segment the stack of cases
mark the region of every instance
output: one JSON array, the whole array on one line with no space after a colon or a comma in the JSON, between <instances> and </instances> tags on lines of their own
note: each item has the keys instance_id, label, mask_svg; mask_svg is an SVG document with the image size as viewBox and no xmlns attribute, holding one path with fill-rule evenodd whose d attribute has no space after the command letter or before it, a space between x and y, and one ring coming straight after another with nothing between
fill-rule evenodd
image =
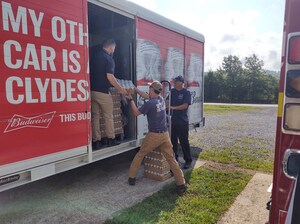
<instances>
[{"instance_id":1,"label":"stack of cases","mask_svg":"<svg viewBox=\"0 0 300 224\"><path fill-rule=\"evenodd\" d=\"M165 158L159 149L156 149L146 155L144 159L144 176L148 178L160 181L163 181L171 177L171 174L169 165Z\"/></svg>"},{"instance_id":2,"label":"stack of cases","mask_svg":"<svg viewBox=\"0 0 300 224\"><path fill-rule=\"evenodd\" d=\"M113 100L113 115L114 123L115 135L118 136L118 135L123 137L124 133L122 118L121 101L121 97L117 90L115 88L111 88L110 90ZM100 121L100 125L101 135L103 137L107 137L107 136L105 132L104 118L101 113Z\"/></svg>"},{"instance_id":3,"label":"stack of cases","mask_svg":"<svg viewBox=\"0 0 300 224\"><path fill-rule=\"evenodd\" d=\"M117 79L118 83L119 82L122 87L124 87L129 94L134 94L135 92L135 87L132 81L130 80L123 80Z\"/></svg>"}]
</instances>

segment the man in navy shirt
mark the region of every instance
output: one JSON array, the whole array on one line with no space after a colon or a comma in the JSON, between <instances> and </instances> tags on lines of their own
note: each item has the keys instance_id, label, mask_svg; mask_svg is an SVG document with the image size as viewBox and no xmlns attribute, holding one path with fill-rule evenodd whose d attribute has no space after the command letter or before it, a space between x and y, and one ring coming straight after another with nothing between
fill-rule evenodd
<instances>
[{"instance_id":1,"label":"man in navy shirt","mask_svg":"<svg viewBox=\"0 0 300 224\"><path fill-rule=\"evenodd\" d=\"M185 163L183 168L186 169L190 168L192 160L189 141L188 136L189 138L189 121L187 112L188 108L191 103L191 95L189 91L183 87L184 83L184 78L181 76L177 76L179 77L174 78L175 86L171 91L171 105L170 109L172 110L171 127L171 139L176 159L178 162L178 138L183 152Z\"/></svg>"},{"instance_id":2,"label":"man in navy shirt","mask_svg":"<svg viewBox=\"0 0 300 224\"><path fill-rule=\"evenodd\" d=\"M96 150L102 147L101 141L100 118L100 111L102 111L105 122L105 131L108 137L108 146L113 146L119 144L115 139L114 125L113 116L113 100L109 90L111 86L116 88L120 94L126 95L127 93L125 89L119 84L114 75L115 69L115 63L113 57L112 57L115 50L116 44L114 40L111 39L104 41L102 50L91 57L91 68L90 72L91 82L91 101L92 123L92 131L93 149Z\"/></svg>"},{"instance_id":3,"label":"man in navy shirt","mask_svg":"<svg viewBox=\"0 0 300 224\"><path fill-rule=\"evenodd\" d=\"M141 165L142 160L148 153L157 148L160 148L162 153L166 159L170 166L172 172L173 172L177 187L176 186L176 191L180 196L186 191L187 187L183 174L183 173L174 157L172 149L172 145L170 139L167 129L166 118L166 107L164 99L159 95L162 90L162 85L159 81L154 81L149 88L149 94L137 89L136 90L142 97L150 99L145 104L138 109L135 104L131 96L125 96L129 99L132 111L135 116L138 116L142 114L147 116L149 132L147 134L143 142L139 151L136 155L131 164L129 171L129 180L128 178L129 185L135 185L137 172Z\"/></svg>"}]
</instances>

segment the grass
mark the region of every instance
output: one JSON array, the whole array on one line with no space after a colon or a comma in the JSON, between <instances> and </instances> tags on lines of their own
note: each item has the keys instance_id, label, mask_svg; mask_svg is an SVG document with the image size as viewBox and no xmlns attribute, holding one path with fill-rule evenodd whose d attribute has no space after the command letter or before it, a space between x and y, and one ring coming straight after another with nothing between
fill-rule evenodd
<instances>
[{"instance_id":1,"label":"grass","mask_svg":"<svg viewBox=\"0 0 300 224\"><path fill-rule=\"evenodd\" d=\"M245 111L249 111L256 110L260 109L260 108L252 106L247 106L229 105L212 105L204 104L204 114L223 114L236 113Z\"/></svg>"},{"instance_id":2,"label":"grass","mask_svg":"<svg viewBox=\"0 0 300 224\"><path fill-rule=\"evenodd\" d=\"M187 173L186 178L189 179L190 186L187 192L182 197L178 197L175 193L170 193L170 189L174 188L175 184L170 184L166 186L160 191L142 201L142 202L135 205L116 214L113 219L105 221L105 224L132 224L151 223L174 224L178 223L183 224L187 223L190 224L205 224L216 223L235 200L235 199L244 188L250 179L252 175L236 172L219 170L209 167L201 167Z\"/></svg>"},{"instance_id":3,"label":"grass","mask_svg":"<svg viewBox=\"0 0 300 224\"><path fill-rule=\"evenodd\" d=\"M206 160L210 160L216 162L228 164L232 164L239 167L243 168L248 169L270 173L273 171L273 151L265 149L260 149L244 146L243 147L237 146L228 147L230 146L225 146L223 147L216 147L213 149L204 151L200 154L200 158Z\"/></svg>"},{"instance_id":4,"label":"grass","mask_svg":"<svg viewBox=\"0 0 300 224\"><path fill-rule=\"evenodd\" d=\"M264 139L261 139L253 137L244 137L236 140L238 141L243 145L251 146L254 147L269 148L270 146L270 145L268 141Z\"/></svg>"},{"instance_id":5,"label":"grass","mask_svg":"<svg viewBox=\"0 0 300 224\"><path fill-rule=\"evenodd\" d=\"M185 195L181 197L170 193L170 189L175 188L174 184L170 184L166 186L160 191L147 198L143 201L129 208L114 214L114 216L111 220L107 220L104 224L138 224L143 223L180 224L205 224L216 223L228 209L250 180L252 172L239 172L237 167L270 173L272 172L273 164L273 151L266 149L270 146L266 140L249 137L237 138L232 146L228 146L198 145L206 137L202 135L198 135L191 139L191 145L204 147L205 151L202 152L198 149L192 149L193 157L230 165L214 164L221 167L217 169L208 165L194 170L187 173L186 177L191 185ZM259 110L259 107L227 105L204 105L205 114L220 114L237 113L246 111ZM229 127L236 129L238 127Z\"/></svg>"}]
</instances>

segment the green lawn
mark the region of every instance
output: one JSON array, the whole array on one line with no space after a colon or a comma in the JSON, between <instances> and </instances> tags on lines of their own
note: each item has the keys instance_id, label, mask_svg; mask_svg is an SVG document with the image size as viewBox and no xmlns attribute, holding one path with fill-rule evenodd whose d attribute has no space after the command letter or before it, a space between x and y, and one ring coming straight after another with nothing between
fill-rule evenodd
<instances>
[{"instance_id":1,"label":"green lawn","mask_svg":"<svg viewBox=\"0 0 300 224\"><path fill-rule=\"evenodd\" d=\"M200 154L200 158L206 160L227 164L232 164L242 168L249 169L257 171L261 171L269 173L272 173L273 169L273 154L271 150L263 149L255 149L248 147L217 147L211 150L207 150Z\"/></svg>"},{"instance_id":2,"label":"green lawn","mask_svg":"<svg viewBox=\"0 0 300 224\"><path fill-rule=\"evenodd\" d=\"M179 197L175 194L169 191L176 186L173 184L167 185L162 190L147 198L143 201L114 215L114 218L105 222L105 224L139 224L143 223L182 224L186 223L189 224L205 224L216 223L235 200L235 199L244 188L251 178L251 175L237 172L219 170L209 167L204 167L193 170L186 174L186 178L189 180L190 186L187 192L181 197Z\"/></svg>"},{"instance_id":3,"label":"green lawn","mask_svg":"<svg viewBox=\"0 0 300 224\"><path fill-rule=\"evenodd\" d=\"M204 114L223 114L232 113L236 113L244 111L249 111L256 110L260 109L260 108L252 106L247 106L229 105L212 105L204 104Z\"/></svg>"},{"instance_id":4,"label":"green lawn","mask_svg":"<svg viewBox=\"0 0 300 224\"><path fill-rule=\"evenodd\" d=\"M148 223L175 224L205 224L216 223L228 209L250 180L252 176L246 172L241 173L234 167L240 167L257 171L272 172L273 162L273 151L268 149L269 145L265 140L247 137L236 139L236 145L232 146L220 146L206 145L204 151L200 153L200 150L192 150L193 157L225 164L225 165L218 165L223 168L213 168L208 165L194 170L187 173L186 176L190 184L188 191L180 198L175 194L170 193L170 189L175 187L174 183L166 186L160 191L147 198L143 201L129 208L116 213L112 219L105 222L105 224L139 224ZM259 110L259 107L227 105L204 105L204 114L218 114L237 113L245 111ZM201 135L190 141L192 145L201 147L199 138L205 138ZM227 166L226 164L233 165L235 166Z\"/></svg>"}]
</instances>

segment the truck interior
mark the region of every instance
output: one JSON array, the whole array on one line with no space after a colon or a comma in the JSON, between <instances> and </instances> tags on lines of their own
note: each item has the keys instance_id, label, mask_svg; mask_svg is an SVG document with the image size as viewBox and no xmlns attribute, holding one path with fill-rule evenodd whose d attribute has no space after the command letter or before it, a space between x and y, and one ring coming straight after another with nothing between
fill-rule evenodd
<instances>
[{"instance_id":1,"label":"truck interior","mask_svg":"<svg viewBox=\"0 0 300 224\"><path fill-rule=\"evenodd\" d=\"M89 37L89 48L90 70L93 63L93 55L97 54L102 48L102 44L105 39L114 39L117 44L114 55L115 65L116 65L115 72L115 76L117 79L130 80L135 84L134 67L134 53L135 27L133 19L117 13L92 3L88 3L88 15ZM130 107L123 102L121 105L122 111L124 134L123 136L116 135L117 140L128 141L136 139L137 134L136 131L136 119L131 112Z\"/></svg>"}]
</instances>

